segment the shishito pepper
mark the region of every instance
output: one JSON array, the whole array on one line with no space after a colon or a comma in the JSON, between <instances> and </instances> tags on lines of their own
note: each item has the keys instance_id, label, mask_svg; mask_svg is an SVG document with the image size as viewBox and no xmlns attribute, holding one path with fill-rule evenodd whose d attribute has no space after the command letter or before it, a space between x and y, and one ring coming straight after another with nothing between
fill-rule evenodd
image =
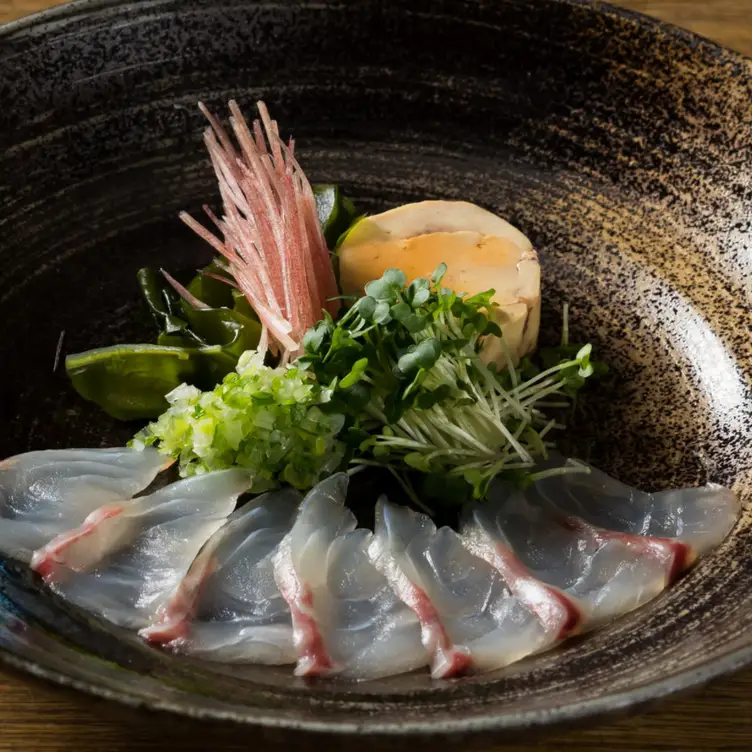
<instances>
[{"instance_id":1,"label":"shishito pepper","mask_svg":"<svg viewBox=\"0 0 752 752\"><path fill-rule=\"evenodd\" d=\"M167 406L164 395L182 383L197 383L201 350L145 344L133 344L96 349L68 356L66 360L66 369L71 382L81 396L100 405L109 415L121 420L131 420L158 416Z\"/></svg>"},{"instance_id":2,"label":"shishito pepper","mask_svg":"<svg viewBox=\"0 0 752 752\"><path fill-rule=\"evenodd\" d=\"M184 382L202 389L210 389L234 369L241 354L257 346L261 330L259 322L252 317L252 311L242 296L234 296L232 289L217 280L228 291L224 298L220 297L222 291L216 288L207 296L214 302L229 302L232 307L198 309L179 299L153 269L141 269L137 276L145 301L160 330L157 344L118 345L71 355L66 358L66 369L75 389L85 398L98 404L111 416L121 420L149 419L159 416L167 407L165 395ZM194 290L208 292L211 288L194 285Z\"/></svg>"}]
</instances>

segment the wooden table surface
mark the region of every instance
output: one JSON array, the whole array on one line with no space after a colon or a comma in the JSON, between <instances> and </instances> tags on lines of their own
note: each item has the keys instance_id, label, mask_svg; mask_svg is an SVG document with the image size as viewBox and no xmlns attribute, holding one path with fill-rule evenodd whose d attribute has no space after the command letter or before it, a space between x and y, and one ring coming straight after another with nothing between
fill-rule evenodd
<instances>
[{"instance_id":1,"label":"wooden table surface","mask_svg":"<svg viewBox=\"0 0 752 752\"><path fill-rule=\"evenodd\" d=\"M159 749L171 744L181 750L235 751L258 747L262 750L271 749L270 743L249 730L192 723L183 719L138 712L67 691L13 672L0 671L0 751L88 752ZM752 750L752 669L684 699L669 700L658 710L636 718L580 731L559 732L536 738L525 746L504 746L504 750L598 750L602 752L648 750ZM621 0L620 4L683 26L752 57L752 0ZM0 0L0 23L55 5L63 0ZM315 741L304 737L296 749L313 751Z\"/></svg>"}]
</instances>

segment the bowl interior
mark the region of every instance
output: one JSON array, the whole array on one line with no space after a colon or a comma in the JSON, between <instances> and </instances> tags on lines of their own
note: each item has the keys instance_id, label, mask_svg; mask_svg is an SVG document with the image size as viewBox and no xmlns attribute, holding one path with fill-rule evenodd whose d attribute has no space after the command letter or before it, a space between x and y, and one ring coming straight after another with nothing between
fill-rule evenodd
<instances>
[{"instance_id":1,"label":"bowl interior","mask_svg":"<svg viewBox=\"0 0 752 752\"><path fill-rule=\"evenodd\" d=\"M254 101L263 97L285 132L294 134L301 161L312 181L335 181L368 212L423 198L468 199L504 216L530 236L542 256L545 337L556 337L563 302L569 302L574 335L592 342L615 376L597 389L571 438L572 451L628 482L650 489L712 481L732 486L748 502L752 467L751 292L752 68L749 63L694 38L622 13L556 0L482 2L350 2L346 11L336 4L180 1L132 4L84 3L50 14L46 23L16 23L0 33L0 396L0 456L46 447L114 445L127 441L135 426L115 422L74 394L61 367L53 370L59 337L67 353L118 342L143 341L152 334L139 308L135 272L142 265L187 268L209 260L208 250L177 221L177 211L217 202L213 177L203 149L197 99L220 113L233 97L250 117ZM434 684L423 673L359 685L301 682L286 669L220 667L167 657L47 596L40 599L35 581L9 561L0 580L0 647L48 672L112 696L195 714L329 730L460 730L536 724L642 702L743 662L750 644L750 520L745 516L721 549L648 607L587 638L493 675Z\"/></svg>"}]
</instances>

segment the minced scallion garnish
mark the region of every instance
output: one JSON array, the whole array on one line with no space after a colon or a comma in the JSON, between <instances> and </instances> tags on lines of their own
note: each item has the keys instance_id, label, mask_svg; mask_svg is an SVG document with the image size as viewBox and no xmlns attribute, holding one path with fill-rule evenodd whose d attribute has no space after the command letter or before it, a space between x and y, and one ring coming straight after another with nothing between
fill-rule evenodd
<instances>
[{"instance_id":1,"label":"minced scallion garnish","mask_svg":"<svg viewBox=\"0 0 752 752\"><path fill-rule=\"evenodd\" d=\"M235 373L230 374L212 391L203 392L192 386L182 385L167 395L169 409L132 439L131 445L137 447L155 445L161 453L177 458L181 476L188 476L237 466L249 469L254 475L253 492L260 492L283 482L301 489L309 488L340 465L344 456L344 445L336 438L344 422L344 415L322 411L319 405L327 400L327 392L322 390L310 373L290 365L274 368L264 365L262 354L250 351L241 356Z\"/></svg>"}]
</instances>

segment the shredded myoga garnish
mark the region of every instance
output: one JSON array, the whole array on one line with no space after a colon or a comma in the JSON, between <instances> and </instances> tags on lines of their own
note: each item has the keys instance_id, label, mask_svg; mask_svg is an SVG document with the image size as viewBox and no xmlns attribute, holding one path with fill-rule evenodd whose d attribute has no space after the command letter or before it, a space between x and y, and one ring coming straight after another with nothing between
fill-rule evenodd
<instances>
[{"instance_id":1,"label":"shredded myoga garnish","mask_svg":"<svg viewBox=\"0 0 752 752\"><path fill-rule=\"evenodd\" d=\"M183 211L181 219L216 250L227 263L224 267L252 306L263 326L258 352L264 353L267 346L285 362L299 350L304 333L319 320L322 310L334 311L337 287L329 254L321 227L311 186L295 158L293 141L282 142L276 121L271 120L265 105L259 102L260 121L255 121L251 132L236 103L230 101L231 126L240 148L235 147L224 128L203 104L199 105L212 126L205 131L204 138L217 178L224 214L219 220L207 205L203 209L222 235L221 240Z\"/></svg>"},{"instance_id":2,"label":"shredded myoga garnish","mask_svg":"<svg viewBox=\"0 0 752 752\"><path fill-rule=\"evenodd\" d=\"M607 373L588 342L571 342L569 308L564 305L561 341L540 347L541 266L528 237L495 214L468 202L427 200L364 216L338 186L308 183L291 139L285 142L263 103L251 127L232 101L228 129L200 103L209 125L203 136L218 186L219 214L204 206L209 228L185 212L179 216L217 255L206 267L186 273L179 263L137 270L137 284L154 325L154 340L67 355L66 370L75 389L115 419L142 422L129 447L31 451L0 462L0 553L29 565L55 593L90 613L134 631L153 647L214 662L294 665L296 675L366 680L425 669L437 680L501 668L644 605L723 540L739 516L739 500L719 485L646 493L622 484L582 461L561 456L555 447L590 383ZM362 528L347 501L351 477L368 467L374 525ZM401 498L387 499L385 478L396 479Z\"/></svg>"}]
</instances>

